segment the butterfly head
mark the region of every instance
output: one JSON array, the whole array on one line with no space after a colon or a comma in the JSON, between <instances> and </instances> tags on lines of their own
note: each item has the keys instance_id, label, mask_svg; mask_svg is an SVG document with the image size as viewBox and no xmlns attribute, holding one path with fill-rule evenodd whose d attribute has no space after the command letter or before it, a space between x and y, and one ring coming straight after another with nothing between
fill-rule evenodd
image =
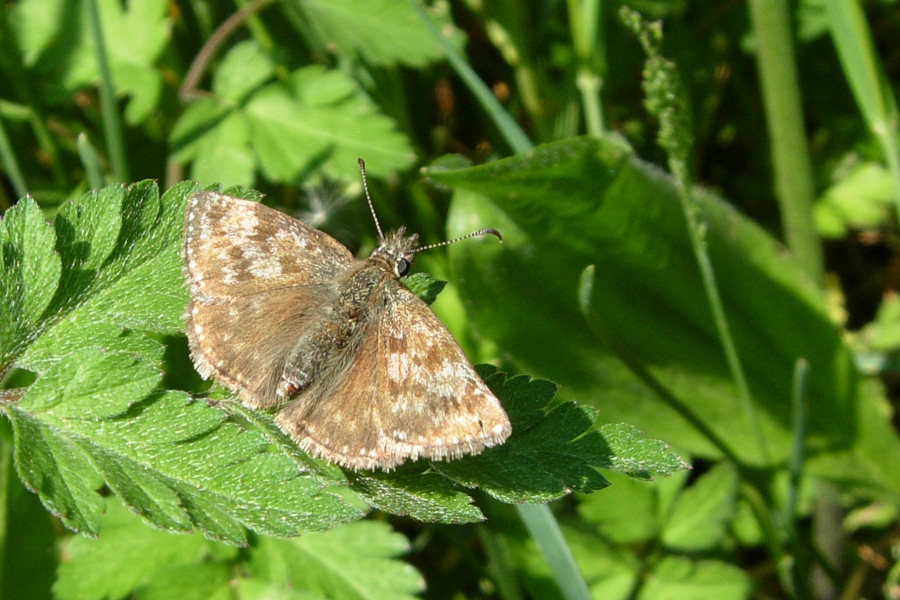
<instances>
[{"instance_id":1,"label":"butterfly head","mask_svg":"<svg viewBox=\"0 0 900 600\"><path fill-rule=\"evenodd\" d=\"M371 257L379 257L386 261L395 275L403 278L410 270L418 248L418 234L406 235L404 226L394 231L390 231L378 247L373 250Z\"/></svg>"},{"instance_id":2,"label":"butterfly head","mask_svg":"<svg viewBox=\"0 0 900 600\"><path fill-rule=\"evenodd\" d=\"M391 232L384 236L372 203L367 184L364 160L358 159L364 192L381 242L371 254L372 258L379 258L387 263L393 273L398 277L403 277L409 272L417 252L428 249L442 246L473 237L487 235L493 235L502 241L502 236L494 228L485 228L454 239L425 246L418 247L418 234L407 236L403 227Z\"/></svg>"}]
</instances>

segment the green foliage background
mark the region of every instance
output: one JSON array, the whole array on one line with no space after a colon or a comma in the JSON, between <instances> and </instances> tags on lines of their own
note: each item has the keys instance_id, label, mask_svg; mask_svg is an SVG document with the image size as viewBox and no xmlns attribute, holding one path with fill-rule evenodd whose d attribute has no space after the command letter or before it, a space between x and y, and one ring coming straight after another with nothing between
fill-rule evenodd
<instances>
[{"instance_id":1,"label":"green foliage background","mask_svg":"<svg viewBox=\"0 0 900 600\"><path fill-rule=\"evenodd\" d=\"M891 48L880 50L897 28L894 2L727 3L332 0L217 2L19 0L0 7L0 211L0 410L0 593L5 598L406 598L607 598L894 597L899 571L894 560L900 502L900 441L892 421L900 312L893 269L900 181ZM364 157L382 224L408 227L428 244L492 225L505 240L473 240L421 254L416 269L451 282L432 305L475 361L494 363L481 371L509 411L515 434L505 446L452 463L410 464L393 473L349 473L305 456L262 414L248 411L199 379L190 365L180 317L186 300L179 265L183 202L198 187L217 186L265 202L305 219L364 254L376 236L360 194L356 157ZM662 21L662 42L623 23L622 4ZM408 285L431 300L441 284L419 274Z\"/></svg>"}]
</instances>

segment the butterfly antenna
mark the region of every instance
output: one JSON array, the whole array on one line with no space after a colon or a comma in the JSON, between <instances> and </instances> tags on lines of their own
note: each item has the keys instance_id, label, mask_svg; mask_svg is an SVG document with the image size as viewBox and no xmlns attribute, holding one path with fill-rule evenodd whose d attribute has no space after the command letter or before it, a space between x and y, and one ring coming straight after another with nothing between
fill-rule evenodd
<instances>
[{"instance_id":1,"label":"butterfly antenna","mask_svg":"<svg viewBox=\"0 0 900 600\"><path fill-rule=\"evenodd\" d=\"M365 163L362 158L358 158L358 164L359 164L362 181L366 198L378 232L380 241L384 243L384 236L374 209L370 194L368 189L365 168Z\"/></svg>"},{"instance_id":2,"label":"butterfly antenna","mask_svg":"<svg viewBox=\"0 0 900 600\"><path fill-rule=\"evenodd\" d=\"M498 231L492 228L486 228L446 241L432 244L417 248L416 247L416 252L447 245L455 243L469 238L487 235L492 235L498 238L502 243L502 236Z\"/></svg>"}]
</instances>

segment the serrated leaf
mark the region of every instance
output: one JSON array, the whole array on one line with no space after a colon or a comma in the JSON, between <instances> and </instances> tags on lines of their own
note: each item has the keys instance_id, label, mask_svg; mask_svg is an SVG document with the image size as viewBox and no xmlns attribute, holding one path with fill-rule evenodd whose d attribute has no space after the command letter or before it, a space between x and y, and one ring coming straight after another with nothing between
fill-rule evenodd
<instances>
[{"instance_id":1,"label":"serrated leaf","mask_svg":"<svg viewBox=\"0 0 900 600\"><path fill-rule=\"evenodd\" d=\"M681 557L667 556L658 562L646 576L644 584L637 597L641 600L666 600L674 598L685 600L742 600L748 597L752 587L748 576L738 568L730 564L716 560L693 560Z\"/></svg>"},{"instance_id":2,"label":"serrated leaf","mask_svg":"<svg viewBox=\"0 0 900 600\"><path fill-rule=\"evenodd\" d=\"M54 264L62 264L57 291L28 336L34 340L14 362L37 373L37 379L16 402L1 403L15 430L16 465L21 478L69 528L96 535L105 504L98 493L104 484L150 523L176 531L200 530L209 537L240 545L246 542L245 527L270 535L295 535L303 531L324 529L360 517L360 512L323 489L323 484L289 455L269 453L269 439L258 431L246 431L223 419L223 413L204 403L190 402L182 392L159 393L164 346L132 329L172 333L182 331L180 316L187 300L179 264L184 204L195 185L178 184L161 199L154 184L147 182L126 187L117 186L91 193L62 207L55 223L57 235L35 236L28 252L47 255L55 246L59 261L46 267L53 274ZM8 222L16 229L20 213L11 211ZM24 281L45 281L47 276L31 276ZM4 278L19 273L14 269L4 270Z\"/></svg>"},{"instance_id":3,"label":"serrated leaf","mask_svg":"<svg viewBox=\"0 0 900 600\"><path fill-rule=\"evenodd\" d=\"M99 80L95 45L83 6L66 0L27 0L14 6L15 16L9 20L14 28L27 65L42 75L44 81L52 83L49 101L70 101L72 92ZM123 5L116 0L98 0L98 6L105 47L114 84L119 94L131 97L125 112L128 123L135 124L144 121L157 104L162 88L162 77L154 65L171 37L166 0L144 0Z\"/></svg>"},{"instance_id":4,"label":"serrated leaf","mask_svg":"<svg viewBox=\"0 0 900 600\"><path fill-rule=\"evenodd\" d=\"M550 382L530 379L522 376L507 379L493 368L481 366L480 370L484 379L501 401L509 416L513 434L503 445L485 450L482 454L447 463L432 463L436 470L466 487L478 487L503 502L547 502L575 491L588 492L604 488L609 482L596 470L614 464L615 454L597 428L594 412L572 402L551 404L557 387ZM651 461L644 465L649 469L657 468Z\"/></svg>"},{"instance_id":5,"label":"serrated leaf","mask_svg":"<svg viewBox=\"0 0 900 600\"><path fill-rule=\"evenodd\" d=\"M95 535L99 532L100 520L105 504L97 492L103 481L86 454L71 440L58 436L56 432L39 420L31 419L26 412L17 410L14 405L8 405L3 407L12 424L15 437L15 460L17 472L24 485L39 496L44 506L70 529Z\"/></svg>"},{"instance_id":6,"label":"serrated leaf","mask_svg":"<svg viewBox=\"0 0 900 600\"><path fill-rule=\"evenodd\" d=\"M728 463L720 463L698 478L677 497L673 509L666 519L661 537L663 543L669 548L690 552L707 551L715 549L716 545L723 541L729 523L734 516L737 497L738 478L733 468Z\"/></svg>"},{"instance_id":7,"label":"serrated leaf","mask_svg":"<svg viewBox=\"0 0 900 600\"><path fill-rule=\"evenodd\" d=\"M381 175L408 168L416 158L404 136L396 130L394 123L353 87L354 93L337 101L323 103L309 97L305 88L332 87L335 81L342 83L345 76L337 71L326 71L318 66L309 66L293 73L287 87L280 83L267 86L254 93L247 102L245 111L251 130L251 145L255 151L263 173L271 179L293 181L303 172L313 167L334 178L345 179L358 176L357 158L366 157L369 175Z\"/></svg>"},{"instance_id":8,"label":"serrated leaf","mask_svg":"<svg viewBox=\"0 0 900 600\"><path fill-rule=\"evenodd\" d=\"M416 273L406 277L403 281L404 285L429 305L433 303L448 282L435 279L426 273Z\"/></svg>"},{"instance_id":9,"label":"serrated leaf","mask_svg":"<svg viewBox=\"0 0 900 600\"><path fill-rule=\"evenodd\" d=\"M250 96L239 105L230 97L216 96L200 99L188 107L173 129L171 138L176 158L181 161L193 161L191 175L205 184L217 181L233 184L252 185L257 168L267 177L275 181L294 182L312 168L333 179L358 179L357 158L366 157L369 175L378 176L408 168L415 161L415 155L406 138L396 127L361 91L355 82L339 71L310 66L294 71L287 80L251 90L249 80L239 93ZM252 80L261 83L263 78Z\"/></svg>"},{"instance_id":10,"label":"serrated leaf","mask_svg":"<svg viewBox=\"0 0 900 600\"><path fill-rule=\"evenodd\" d=\"M297 538L282 540L262 538L252 554L247 567L250 574L260 579L289 585L293 588L307 590L331 598L346 600L407 599L411 600L424 589L424 581L412 566L396 558L409 550L408 542L404 536L392 531L386 523L373 521L360 521L330 532L310 534Z\"/></svg>"},{"instance_id":11,"label":"serrated leaf","mask_svg":"<svg viewBox=\"0 0 900 600\"><path fill-rule=\"evenodd\" d=\"M17 365L39 372L69 353L89 345L120 349L132 347L137 351L147 351L152 344L144 342L137 336L123 333L122 327L164 333L179 333L184 329L180 316L188 298L182 282L180 251L181 227L185 199L196 187L190 183L178 184L169 190L161 202L155 183L147 181L129 186L112 186L90 193L62 207L54 224L57 234L57 248L64 270L60 277L59 289L45 317L47 323L53 323L17 360Z\"/></svg>"},{"instance_id":12,"label":"serrated leaf","mask_svg":"<svg viewBox=\"0 0 900 600\"><path fill-rule=\"evenodd\" d=\"M275 65L270 57L253 41L248 40L237 44L229 50L214 73L212 91L217 96L237 103L241 101L251 92L259 87L271 78L275 72Z\"/></svg>"},{"instance_id":13,"label":"serrated leaf","mask_svg":"<svg viewBox=\"0 0 900 600\"><path fill-rule=\"evenodd\" d=\"M26 197L4 213L0 226L0 304L0 371L4 368L12 358L20 352L41 327L41 317L54 296L62 269L60 257L54 250L55 235L52 228L45 221L42 213L32 198Z\"/></svg>"},{"instance_id":14,"label":"serrated leaf","mask_svg":"<svg viewBox=\"0 0 900 600\"><path fill-rule=\"evenodd\" d=\"M444 477L436 473L422 472L422 466L418 464L404 465L404 466L389 474L378 471L356 473L350 474L350 480L353 491L363 500L371 506L390 514L402 516L408 516L421 521L457 524L483 521L484 517L479 509L473 505L471 497L463 493Z\"/></svg>"},{"instance_id":15,"label":"serrated leaf","mask_svg":"<svg viewBox=\"0 0 900 600\"><path fill-rule=\"evenodd\" d=\"M636 427L626 424L607 424L599 428L602 435L614 453L612 461L608 468L639 478L648 479L659 476L668 476L677 471L683 471L691 468L690 464L684 460L670 449L668 445L659 440L643 438L641 433Z\"/></svg>"},{"instance_id":16,"label":"serrated leaf","mask_svg":"<svg viewBox=\"0 0 900 600\"><path fill-rule=\"evenodd\" d=\"M326 1L316 0L302 3L301 8L324 43L336 46L345 53L357 53L370 62L381 65L391 65L402 64L414 67L420 67L443 58L443 52L411 4L389 0L370 0L363 9L353 0L342 0ZM445 32L452 24L446 17L442 25Z\"/></svg>"},{"instance_id":17,"label":"serrated leaf","mask_svg":"<svg viewBox=\"0 0 900 600\"><path fill-rule=\"evenodd\" d=\"M196 568L201 567L195 563L210 552L210 544L199 535L176 535L146 527L140 519L131 514L117 502L111 501L103 520L102 536L95 540L76 536L68 539L66 546L67 560L60 566L53 593L62 600L101 600L105 598L121 598L153 580L172 566L189 563Z\"/></svg>"}]
</instances>

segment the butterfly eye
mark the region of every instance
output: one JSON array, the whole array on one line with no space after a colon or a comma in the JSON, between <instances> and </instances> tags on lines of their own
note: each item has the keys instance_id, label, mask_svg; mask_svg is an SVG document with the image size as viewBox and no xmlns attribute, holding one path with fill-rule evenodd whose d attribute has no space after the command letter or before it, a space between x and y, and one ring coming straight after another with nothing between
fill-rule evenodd
<instances>
[{"instance_id":1,"label":"butterfly eye","mask_svg":"<svg viewBox=\"0 0 900 600\"><path fill-rule=\"evenodd\" d=\"M397 260L396 265L396 270L399 276L403 277L409 272L410 268L410 262L406 259L401 257Z\"/></svg>"}]
</instances>

